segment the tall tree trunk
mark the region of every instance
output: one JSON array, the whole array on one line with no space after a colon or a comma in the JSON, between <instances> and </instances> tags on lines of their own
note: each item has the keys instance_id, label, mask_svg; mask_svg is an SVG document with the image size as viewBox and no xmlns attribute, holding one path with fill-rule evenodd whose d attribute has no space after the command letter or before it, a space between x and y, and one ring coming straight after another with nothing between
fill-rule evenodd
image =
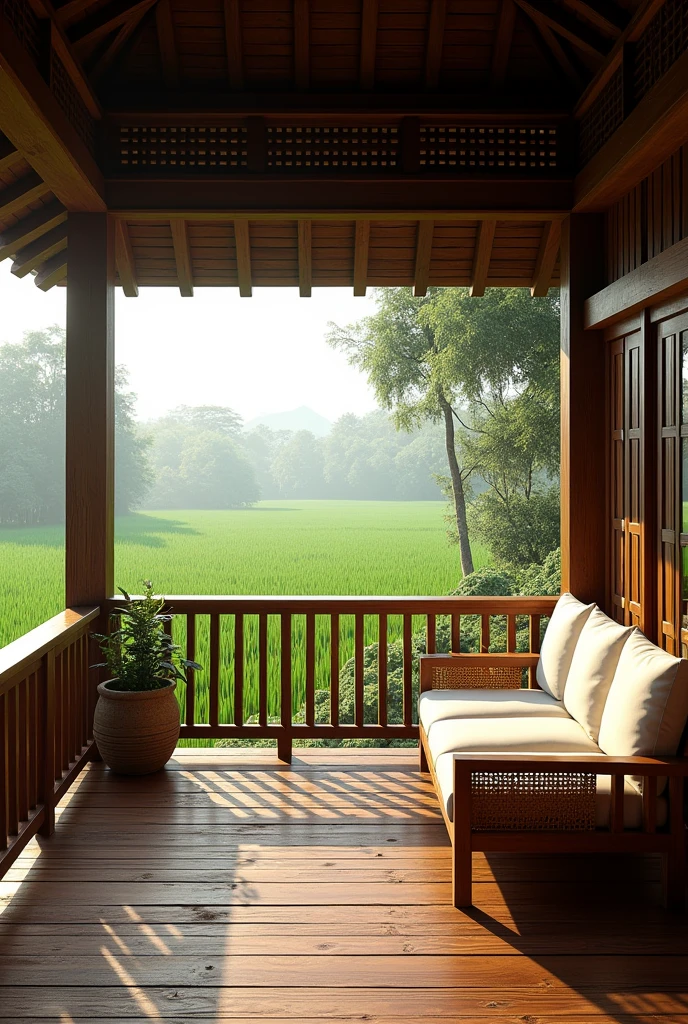
<instances>
[{"instance_id":1,"label":"tall tree trunk","mask_svg":"<svg viewBox=\"0 0 688 1024\"><path fill-rule=\"evenodd\" d=\"M456 521L459 540L460 556L462 573L464 577L474 571L473 561L471 552L467 525L465 495L462 477L455 450L455 432L453 411L450 404L441 393L439 399L444 418L446 449L450 472Z\"/></svg>"}]
</instances>

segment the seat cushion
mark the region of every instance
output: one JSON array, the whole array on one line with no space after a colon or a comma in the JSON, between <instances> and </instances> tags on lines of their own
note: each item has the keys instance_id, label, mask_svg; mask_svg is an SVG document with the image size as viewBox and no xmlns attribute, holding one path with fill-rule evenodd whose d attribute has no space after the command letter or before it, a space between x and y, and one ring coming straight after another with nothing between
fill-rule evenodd
<instances>
[{"instance_id":1,"label":"seat cushion","mask_svg":"<svg viewBox=\"0 0 688 1024\"><path fill-rule=\"evenodd\" d=\"M433 724L428 734L428 744L433 763L445 752L529 752L600 753L599 748L588 737L580 725L571 718L532 716L526 717L459 719L444 719Z\"/></svg>"},{"instance_id":2,"label":"seat cushion","mask_svg":"<svg viewBox=\"0 0 688 1024\"><path fill-rule=\"evenodd\" d=\"M599 745L605 753L617 756L672 756L676 754L688 715L688 662L665 653L637 630L631 635L622 650L604 708L599 733ZM634 784L640 785L641 777L633 777Z\"/></svg>"},{"instance_id":3,"label":"seat cushion","mask_svg":"<svg viewBox=\"0 0 688 1024\"><path fill-rule=\"evenodd\" d=\"M591 612L580 633L571 662L564 693L564 706L571 716L581 725L592 740L597 742L605 704L623 647L635 627L625 627L618 624L596 607Z\"/></svg>"},{"instance_id":4,"label":"seat cushion","mask_svg":"<svg viewBox=\"0 0 688 1024\"><path fill-rule=\"evenodd\" d=\"M453 820L453 753L446 753L439 756L435 765L435 772L441 796L438 795L446 811L449 821ZM626 828L639 830L642 826L642 797L637 788L626 779L624 790L624 823ZM611 802L611 776L597 776L596 808L596 827L601 828L608 828L610 824ZM657 802L657 823L660 827L667 822L667 800L660 797Z\"/></svg>"},{"instance_id":5,"label":"seat cushion","mask_svg":"<svg viewBox=\"0 0 688 1024\"><path fill-rule=\"evenodd\" d=\"M570 718L563 705L544 691L533 689L509 690L468 689L458 690L434 690L421 693L419 700L419 720L427 733L437 721L454 718L513 717L540 716Z\"/></svg>"},{"instance_id":6,"label":"seat cushion","mask_svg":"<svg viewBox=\"0 0 688 1024\"><path fill-rule=\"evenodd\" d=\"M595 605L581 603L571 593L566 593L561 596L554 609L542 641L540 657L536 672L536 677L539 685L544 691L557 700L562 701L573 654L580 634Z\"/></svg>"}]
</instances>

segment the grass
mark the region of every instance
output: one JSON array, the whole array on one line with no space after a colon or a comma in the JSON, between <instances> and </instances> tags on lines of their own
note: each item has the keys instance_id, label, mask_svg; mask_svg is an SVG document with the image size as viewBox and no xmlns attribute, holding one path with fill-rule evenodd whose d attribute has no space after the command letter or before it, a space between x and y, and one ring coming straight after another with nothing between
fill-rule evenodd
<instances>
[{"instance_id":1,"label":"grass","mask_svg":"<svg viewBox=\"0 0 688 1024\"><path fill-rule=\"evenodd\" d=\"M115 582L136 593L141 579L151 578L158 592L170 594L322 595L442 595L454 588L460 579L458 550L446 541L441 502L264 501L251 510L140 513L117 519ZM61 527L0 530L0 647L62 610L64 539ZM229 616L222 619L221 650L221 719L233 720L231 684L234 669L233 620ZM245 715L257 712L257 620L250 616L245 623ZM197 721L207 721L208 635L208 618L200 615L197 626L197 659L205 666L197 681ZM305 621L295 616L293 630L294 711L304 700ZM279 621L271 619L269 626L270 681L270 714L279 713ZM316 686L329 687L329 622L318 617L316 635ZM341 617L341 664L353 654L353 619ZM390 641L401 635L401 620L389 617ZM474 545L475 566L487 564L489 554ZM366 643L376 639L374 622L366 621ZM184 621L175 623L175 638L184 643Z\"/></svg>"}]
</instances>

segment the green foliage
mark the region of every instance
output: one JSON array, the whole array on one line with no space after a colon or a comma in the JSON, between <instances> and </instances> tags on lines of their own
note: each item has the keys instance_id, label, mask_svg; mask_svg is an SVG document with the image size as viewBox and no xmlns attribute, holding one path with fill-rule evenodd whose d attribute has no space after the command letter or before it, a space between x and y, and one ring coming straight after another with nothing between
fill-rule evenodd
<instances>
[{"instance_id":1,"label":"green foliage","mask_svg":"<svg viewBox=\"0 0 688 1024\"><path fill-rule=\"evenodd\" d=\"M131 598L127 592L119 588L125 600L110 617L114 627L108 635L94 634L106 660L93 668L107 667L111 678L107 688L119 691L146 691L159 689L176 681L186 682L186 670L191 669L201 670L200 665L181 656L180 649L165 630L166 624L172 621L173 616L163 612L166 598L154 596L151 581L143 581L145 595L141 598Z\"/></svg>"},{"instance_id":2,"label":"green foliage","mask_svg":"<svg viewBox=\"0 0 688 1024\"><path fill-rule=\"evenodd\" d=\"M273 460L271 469L279 494L288 497L323 497L325 492L323 444L310 431L302 430L293 433L280 449Z\"/></svg>"},{"instance_id":3,"label":"green foliage","mask_svg":"<svg viewBox=\"0 0 688 1024\"><path fill-rule=\"evenodd\" d=\"M532 596L558 596L561 591L561 548L559 547L549 552L542 564L533 564L519 571L518 576L518 585L520 594Z\"/></svg>"},{"instance_id":4,"label":"green foliage","mask_svg":"<svg viewBox=\"0 0 688 1024\"><path fill-rule=\"evenodd\" d=\"M475 532L490 549L498 562L520 567L542 562L549 552L558 545L560 532L560 500L558 487L551 486L541 491L532 491L529 497L516 491L509 494L507 500L494 489L485 492L477 497L470 507L469 520Z\"/></svg>"}]
</instances>

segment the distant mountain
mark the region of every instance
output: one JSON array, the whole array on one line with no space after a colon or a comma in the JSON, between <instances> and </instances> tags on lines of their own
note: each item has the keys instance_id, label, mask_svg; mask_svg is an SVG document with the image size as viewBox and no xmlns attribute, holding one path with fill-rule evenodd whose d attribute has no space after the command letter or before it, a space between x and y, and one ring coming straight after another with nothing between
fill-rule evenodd
<instances>
[{"instance_id":1,"label":"distant mountain","mask_svg":"<svg viewBox=\"0 0 688 1024\"><path fill-rule=\"evenodd\" d=\"M307 430L319 437L325 436L331 431L332 422L304 405L294 410L275 413L270 413L256 417L246 423L244 429L249 430L259 425L264 425L273 430L285 430L294 431Z\"/></svg>"}]
</instances>

